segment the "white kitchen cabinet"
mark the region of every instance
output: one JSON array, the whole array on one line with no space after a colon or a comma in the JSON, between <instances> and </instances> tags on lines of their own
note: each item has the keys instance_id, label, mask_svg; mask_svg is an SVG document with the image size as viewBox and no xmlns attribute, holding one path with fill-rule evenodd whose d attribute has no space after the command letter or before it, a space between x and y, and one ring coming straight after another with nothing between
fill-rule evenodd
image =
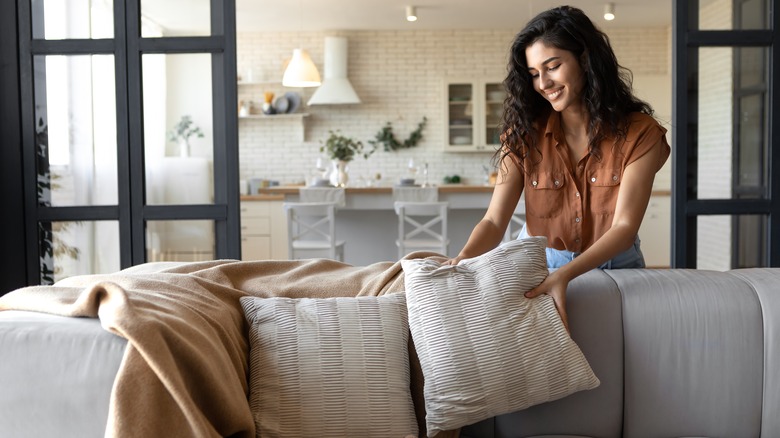
<instances>
[{"instance_id":1,"label":"white kitchen cabinet","mask_svg":"<svg viewBox=\"0 0 780 438\"><path fill-rule=\"evenodd\" d=\"M288 259L287 234L287 229L282 200L243 200L241 204L241 228L242 250L242 260L284 260Z\"/></svg>"},{"instance_id":2,"label":"white kitchen cabinet","mask_svg":"<svg viewBox=\"0 0 780 438\"><path fill-rule=\"evenodd\" d=\"M639 231L639 236L641 240L641 249L643 253L647 267L654 268L664 268L670 266L671 235L671 195L652 195Z\"/></svg>"},{"instance_id":3,"label":"white kitchen cabinet","mask_svg":"<svg viewBox=\"0 0 780 438\"><path fill-rule=\"evenodd\" d=\"M467 79L463 80L447 79L444 84L444 100L445 152L494 152L500 143L500 131L499 126L503 110L504 100L506 96L502 82L498 80Z\"/></svg>"}]
</instances>

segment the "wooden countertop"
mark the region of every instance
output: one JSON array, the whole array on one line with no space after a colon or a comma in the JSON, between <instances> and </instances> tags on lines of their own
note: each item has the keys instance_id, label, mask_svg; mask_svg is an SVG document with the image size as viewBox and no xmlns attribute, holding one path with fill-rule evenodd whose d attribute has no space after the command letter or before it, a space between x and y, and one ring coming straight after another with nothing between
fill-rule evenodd
<instances>
[{"instance_id":1,"label":"wooden countertop","mask_svg":"<svg viewBox=\"0 0 780 438\"><path fill-rule=\"evenodd\" d=\"M300 186L279 186L277 187L260 188L257 195L242 195L241 200L270 200L268 196L282 196L292 194L298 194ZM477 186L457 184L445 185L436 186L440 193L492 193L494 186ZM392 193L392 187L387 186L381 187L346 187L346 194L387 194Z\"/></svg>"}]
</instances>

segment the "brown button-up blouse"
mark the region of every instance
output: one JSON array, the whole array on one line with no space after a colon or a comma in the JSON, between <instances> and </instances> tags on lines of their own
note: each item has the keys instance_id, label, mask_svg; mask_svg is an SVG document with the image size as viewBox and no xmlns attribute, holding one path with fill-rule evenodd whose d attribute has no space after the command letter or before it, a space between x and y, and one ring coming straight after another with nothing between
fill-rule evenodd
<instances>
[{"instance_id":1,"label":"brown button-up blouse","mask_svg":"<svg viewBox=\"0 0 780 438\"><path fill-rule=\"evenodd\" d=\"M599 146L601 154L600 159L591 154L586 154L573 169L560 120L560 114L553 110L548 117L545 130L538 140L538 146L541 152L541 162L530 162L540 158L537 154L530 154L535 158L526 158L524 168L531 172L524 175L524 188L526 208L526 224L529 235L547 237L549 246L556 249L582 253L611 227L623 172L627 166L654 148L663 148L656 170L661 168L671 152L665 137L666 130L652 117L641 113L632 113L629 117L630 123L626 138L613 148L614 139L605 139Z\"/></svg>"}]
</instances>

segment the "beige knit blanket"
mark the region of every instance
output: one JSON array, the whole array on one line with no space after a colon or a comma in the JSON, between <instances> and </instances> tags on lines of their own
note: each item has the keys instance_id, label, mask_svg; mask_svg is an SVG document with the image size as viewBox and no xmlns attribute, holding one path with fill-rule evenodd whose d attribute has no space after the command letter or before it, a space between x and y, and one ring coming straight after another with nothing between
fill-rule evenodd
<instances>
[{"instance_id":1,"label":"beige knit blanket","mask_svg":"<svg viewBox=\"0 0 780 438\"><path fill-rule=\"evenodd\" d=\"M262 261L254 262L220 261L191 263L160 270L153 264L130 269L113 274L72 277L54 285L23 288L0 297L0 310L30 310L67 316L99 318L103 328L129 341L112 390L106 437L255 437L255 428L248 402L248 328L238 299L243 296L328 297L368 295L374 296L405 290L400 262L385 262L363 267L357 267L325 259L306 261ZM421 370L414 354L412 364L412 391L421 432L425 426ZM433 253L415 253L408 257L431 257Z\"/></svg>"}]
</instances>

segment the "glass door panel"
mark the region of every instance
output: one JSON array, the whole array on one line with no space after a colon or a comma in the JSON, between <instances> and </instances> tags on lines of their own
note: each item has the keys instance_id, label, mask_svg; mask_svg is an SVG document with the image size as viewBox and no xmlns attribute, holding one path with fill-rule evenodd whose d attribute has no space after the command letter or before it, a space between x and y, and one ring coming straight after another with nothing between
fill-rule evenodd
<instances>
[{"instance_id":1,"label":"glass door panel","mask_svg":"<svg viewBox=\"0 0 780 438\"><path fill-rule=\"evenodd\" d=\"M148 221L146 229L146 249L148 262L159 261L181 261L185 262L213 260L215 256L214 221L208 220L171 220L167 221Z\"/></svg>"},{"instance_id":2,"label":"glass door panel","mask_svg":"<svg viewBox=\"0 0 780 438\"><path fill-rule=\"evenodd\" d=\"M141 0L142 38L160 37L191 36L211 36L211 28L210 0Z\"/></svg>"},{"instance_id":3,"label":"glass door panel","mask_svg":"<svg viewBox=\"0 0 780 438\"><path fill-rule=\"evenodd\" d=\"M119 225L117 221L63 221L59 222L39 222L39 237L41 272L41 282L45 284L60 280L70 276L114 272L120 269Z\"/></svg>"},{"instance_id":4,"label":"glass door panel","mask_svg":"<svg viewBox=\"0 0 780 438\"><path fill-rule=\"evenodd\" d=\"M770 1L766 0L699 0L699 9L698 14L699 30L754 30L771 29L771 20Z\"/></svg>"},{"instance_id":5,"label":"glass door panel","mask_svg":"<svg viewBox=\"0 0 780 438\"><path fill-rule=\"evenodd\" d=\"M213 133L211 67L211 54L147 54L142 57L143 79L144 138L146 187L146 205L213 204Z\"/></svg>"},{"instance_id":6,"label":"glass door panel","mask_svg":"<svg viewBox=\"0 0 780 438\"><path fill-rule=\"evenodd\" d=\"M699 49L699 71L695 76L697 81L694 85L698 92L698 113L697 128L698 152L695 158L696 179L693 188L697 199L729 199L762 198L767 197L768 175L766 168L768 161L768 128L770 115L766 79L770 56L767 48L756 48L712 47Z\"/></svg>"},{"instance_id":7,"label":"glass door panel","mask_svg":"<svg viewBox=\"0 0 780 438\"><path fill-rule=\"evenodd\" d=\"M33 58L34 69L35 117L37 164L38 204L45 206L88 206L117 204L117 149L114 59L113 55L78 55L74 56L54 55L44 56L40 55Z\"/></svg>"},{"instance_id":8,"label":"glass door panel","mask_svg":"<svg viewBox=\"0 0 780 438\"><path fill-rule=\"evenodd\" d=\"M697 253L696 268L722 271L739 268L760 267L767 266L767 251L768 221L766 215L710 215L697 217Z\"/></svg>"},{"instance_id":9,"label":"glass door panel","mask_svg":"<svg viewBox=\"0 0 780 438\"><path fill-rule=\"evenodd\" d=\"M32 22L33 39L61 40L66 39L101 39L114 37L113 18L113 0L31 0Z\"/></svg>"}]
</instances>

